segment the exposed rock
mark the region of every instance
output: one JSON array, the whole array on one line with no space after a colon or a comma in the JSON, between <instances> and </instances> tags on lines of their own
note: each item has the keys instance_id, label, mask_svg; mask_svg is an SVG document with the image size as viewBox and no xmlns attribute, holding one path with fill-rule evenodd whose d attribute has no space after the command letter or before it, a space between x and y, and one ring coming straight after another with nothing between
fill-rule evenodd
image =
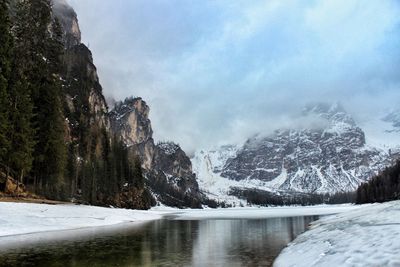
<instances>
[{"instance_id":1,"label":"exposed rock","mask_svg":"<svg viewBox=\"0 0 400 267\"><path fill-rule=\"evenodd\" d=\"M177 188L182 190L186 193L198 193L198 185L195 178L195 175L192 170L192 165L190 160L180 146L171 142L166 143L161 143L157 144L155 156L153 165L163 171L167 178L169 183L175 185Z\"/></svg>"},{"instance_id":2,"label":"exposed rock","mask_svg":"<svg viewBox=\"0 0 400 267\"><path fill-rule=\"evenodd\" d=\"M6 194L16 194L18 195L22 193L26 192L26 190L24 184L20 183L18 185L18 182L11 177L0 171L0 192L2 192Z\"/></svg>"},{"instance_id":3,"label":"exposed rock","mask_svg":"<svg viewBox=\"0 0 400 267\"><path fill-rule=\"evenodd\" d=\"M145 102L140 98L129 98L122 102L116 103L113 110L111 111L109 115L111 123L111 128L114 133L121 137L124 142L130 149L133 153L141 158L143 168L147 170L151 170L155 151L154 141L152 137L153 132L149 118L149 108Z\"/></svg>"},{"instance_id":4,"label":"exposed rock","mask_svg":"<svg viewBox=\"0 0 400 267\"><path fill-rule=\"evenodd\" d=\"M108 107L102 92L102 88L99 82L96 68L94 64L91 51L84 44L80 44L67 49L64 57L65 67L63 85L66 97L67 117L71 130L72 135L75 139L79 136L78 129L82 123L87 124L88 128L92 128L92 132L102 128L109 130L110 124L108 116ZM83 123L81 120L85 118Z\"/></svg>"},{"instance_id":5,"label":"exposed rock","mask_svg":"<svg viewBox=\"0 0 400 267\"><path fill-rule=\"evenodd\" d=\"M152 136L153 132L149 118L149 108L145 102L140 98L128 98L123 102L116 103L114 108L110 113L111 128L114 134L120 136L129 149L131 154L140 158L149 185L160 201L168 205L183 207L200 207L202 196L199 191L197 182L194 174L192 170L191 162L183 150L176 144L169 142L165 143L161 143L156 146Z\"/></svg>"},{"instance_id":6,"label":"exposed rock","mask_svg":"<svg viewBox=\"0 0 400 267\"><path fill-rule=\"evenodd\" d=\"M68 48L72 47L81 43L81 34L78 22L77 15L71 6L69 6L66 0L53 0L53 11L54 15L58 18L64 30L64 36L65 46Z\"/></svg>"}]
</instances>

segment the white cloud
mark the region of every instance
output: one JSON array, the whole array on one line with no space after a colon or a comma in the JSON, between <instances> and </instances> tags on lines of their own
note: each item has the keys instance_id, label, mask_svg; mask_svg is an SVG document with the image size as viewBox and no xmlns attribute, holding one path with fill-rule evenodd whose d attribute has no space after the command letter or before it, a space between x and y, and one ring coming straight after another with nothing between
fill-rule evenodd
<instances>
[{"instance_id":1,"label":"white cloud","mask_svg":"<svg viewBox=\"0 0 400 267\"><path fill-rule=\"evenodd\" d=\"M141 96L149 103L156 139L176 140L187 150L227 142L238 142L255 132L266 132L280 125L305 103L311 101L341 101L358 116L372 113L371 106L378 108L394 104L399 95L400 39L400 11L398 2L389 0L378 1L346 0L305 1L297 0L246 1L144 0L85 0L70 0L78 14L83 33L84 42L90 44L105 92L120 99L130 95Z\"/></svg>"}]
</instances>

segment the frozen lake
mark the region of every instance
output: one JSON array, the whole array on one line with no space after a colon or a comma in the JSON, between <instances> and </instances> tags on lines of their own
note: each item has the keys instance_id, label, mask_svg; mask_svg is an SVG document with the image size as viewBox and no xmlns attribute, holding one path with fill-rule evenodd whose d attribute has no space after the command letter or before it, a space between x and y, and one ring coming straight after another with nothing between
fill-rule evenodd
<instances>
[{"instance_id":1,"label":"frozen lake","mask_svg":"<svg viewBox=\"0 0 400 267\"><path fill-rule=\"evenodd\" d=\"M14 246L6 246L0 247L0 266L44 266L48 267L57 266L168 266L270 266L275 258L284 247L298 235L306 230L310 222L316 220L319 216L299 216L295 217L238 219L217 218L193 219L174 217L148 222L138 225L127 224L122 227L93 228L92 230L72 230L55 233L33 234L28 240L24 235L23 240L32 242L16 242ZM8 237L15 241L19 236ZM54 235L59 235L53 239Z\"/></svg>"}]
</instances>

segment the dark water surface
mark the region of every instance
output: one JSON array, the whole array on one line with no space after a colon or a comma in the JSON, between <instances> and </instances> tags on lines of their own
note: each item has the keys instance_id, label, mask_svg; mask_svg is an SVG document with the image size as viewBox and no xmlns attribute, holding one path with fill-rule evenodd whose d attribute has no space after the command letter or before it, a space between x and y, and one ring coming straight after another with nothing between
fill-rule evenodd
<instances>
[{"instance_id":1,"label":"dark water surface","mask_svg":"<svg viewBox=\"0 0 400 267\"><path fill-rule=\"evenodd\" d=\"M306 230L310 222L316 220L317 216L283 218L218 220L220 219L200 220L159 220L140 225L119 227L112 230L105 228L99 228L89 231L65 231L61 237L56 237L57 233L49 233L47 238L41 239L42 235L33 236L35 241L30 243L21 242L17 239L27 237L10 237L10 244L0 248L0 267L26 266L61 267L74 266L78 267L117 266L224 266L270 266L273 260L286 245L298 235Z\"/></svg>"}]
</instances>

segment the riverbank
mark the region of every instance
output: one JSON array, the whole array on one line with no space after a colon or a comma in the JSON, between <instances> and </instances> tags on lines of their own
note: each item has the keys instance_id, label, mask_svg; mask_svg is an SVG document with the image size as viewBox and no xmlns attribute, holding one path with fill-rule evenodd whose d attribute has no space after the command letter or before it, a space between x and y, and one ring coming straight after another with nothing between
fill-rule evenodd
<instances>
[{"instance_id":1,"label":"riverbank","mask_svg":"<svg viewBox=\"0 0 400 267\"><path fill-rule=\"evenodd\" d=\"M304 233L299 236L283 250L274 263L275 267L286 266L294 266L298 267L307 266L400 266L400 201L387 202L389 203L366 205L362 206L358 209L323 218L313 223L310 230Z\"/></svg>"}]
</instances>

